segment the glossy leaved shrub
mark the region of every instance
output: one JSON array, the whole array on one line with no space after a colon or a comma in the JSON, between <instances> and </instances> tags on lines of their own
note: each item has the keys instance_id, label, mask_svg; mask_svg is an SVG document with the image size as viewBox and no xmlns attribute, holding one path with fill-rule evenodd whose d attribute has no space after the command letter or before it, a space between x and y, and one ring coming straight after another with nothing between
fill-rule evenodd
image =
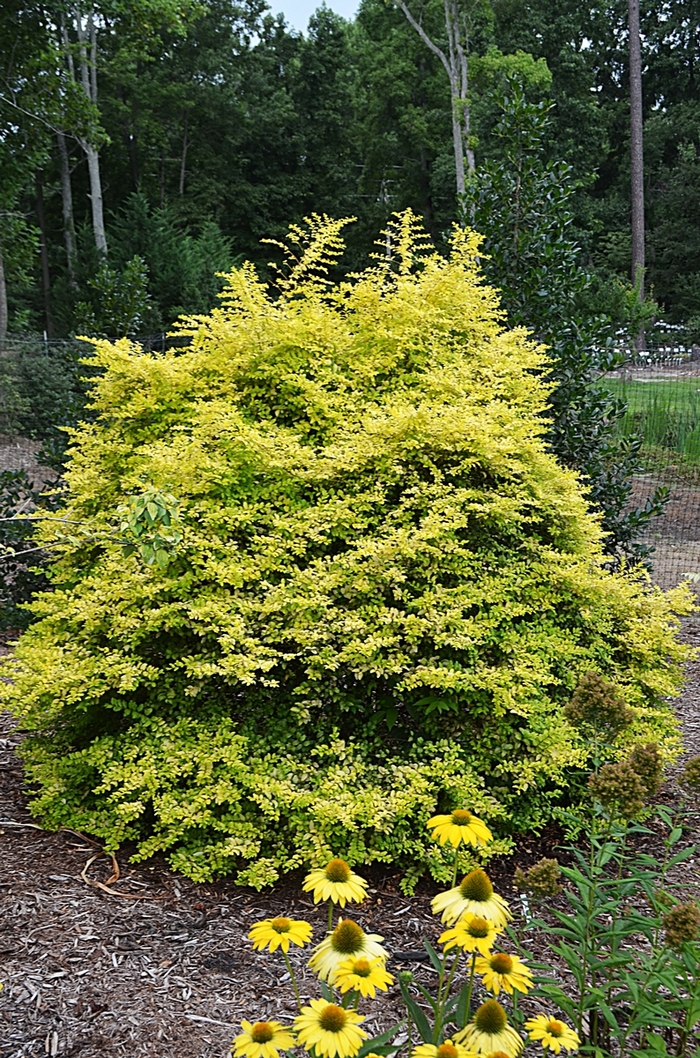
<instances>
[{"instance_id":1,"label":"glossy leaved shrub","mask_svg":"<svg viewBox=\"0 0 700 1058\"><path fill-rule=\"evenodd\" d=\"M410 213L397 217L368 270L336 285L325 278L342 251L342 223L316 217L291 232L285 266L272 293L248 264L229 276L219 309L182 325L192 344L166 353L145 353L128 341L96 342L91 422L74 431L65 506L42 525L44 540L53 547L53 589L33 603L35 619L6 666L2 694L28 733L24 751L40 818L97 835L109 848L131 840L142 857L160 849L193 878L234 871L240 880L262 885L287 869L339 852L352 862L395 861L444 877L450 868L424 838L424 820L436 810L468 802L506 833L544 821L589 749L562 713L582 675L596 671L612 682L634 714L629 740L674 743L675 727L665 699L678 689L683 648L676 641L677 615L690 605L683 591L665 595L642 578L605 570L600 528L574 472L560 467L544 443L545 353L520 330L505 330L496 293L479 279L478 236L456 229L449 259L436 255ZM154 547L122 536L165 495L176 505L177 528Z\"/></svg>"}]
</instances>

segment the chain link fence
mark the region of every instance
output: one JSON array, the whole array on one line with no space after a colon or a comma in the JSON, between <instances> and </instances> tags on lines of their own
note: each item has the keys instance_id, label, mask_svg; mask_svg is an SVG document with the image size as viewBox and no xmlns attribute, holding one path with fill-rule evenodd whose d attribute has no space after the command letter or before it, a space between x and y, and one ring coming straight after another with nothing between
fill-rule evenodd
<instances>
[{"instance_id":1,"label":"chain link fence","mask_svg":"<svg viewBox=\"0 0 700 1058\"><path fill-rule=\"evenodd\" d=\"M603 379L600 383L627 403L627 409L618 427L624 436L640 438L642 471L634 479L630 502L633 507L642 506L658 487L668 488L668 499L662 515L652 520L641 540L652 549L650 557L653 579L665 589L700 574L700 346L685 341L681 328L657 327L648 337L646 350L642 353L630 352L625 365Z\"/></svg>"}]
</instances>

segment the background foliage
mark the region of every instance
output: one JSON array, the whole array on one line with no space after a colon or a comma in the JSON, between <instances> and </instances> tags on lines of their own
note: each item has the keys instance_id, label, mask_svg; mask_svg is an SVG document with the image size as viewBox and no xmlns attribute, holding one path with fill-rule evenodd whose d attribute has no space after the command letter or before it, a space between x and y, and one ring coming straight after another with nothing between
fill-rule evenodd
<instances>
[{"instance_id":1,"label":"background foliage","mask_svg":"<svg viewBox=\"0 0 700 1058\"><path fill-rule=\"evenodd\" d=\"M443 250L450 225L465 209L456 199L447 84L443 69L394 5L378 0L363 0L352 23L321 6L303 35L293 31L260 0L173 4L168 0L88 5L96 13L95 98L88 100L68 74L80 57L76 42L66 48L60 26L82 5L10 0L0 13L0 119L6 132L0 145L0 261L4 261L10 333L150 335L168 329L180 313L210 311L222 283L216 275L249 258L268 276L264 238L282 235L288 223L316 211L358 217L336 275L360 266L392 211L409 207L422 217L435 245ZM626 4L618 0L580 6L568 0L468 2L470 99L477 180L470 193L483 205L492 194L499 209L469 209L491 252L488 278L503 291L509 320L532 328L554 353L550 442L562 461L582 472L605 519L611 553L636 555L635 535L663 498L657 495L628 517L629 478L637 463L636 442L615 440L620 404L592 382L612 365L612 337L636 328L629 285L629 198ZM686 326L690 339L700 335L700 247L693 219L700 201L697 0L643 4L649 284L668 320ZM95 250L85 142L99 151L107 231L107 260ZM504 232L512 233L511 192L519 180L528 203L520 217L518 252L510 254ZM431 0L421 6L423 24L436 40L444 38L443 5ZM65 181L72 188L71 220L66 221ZM516 89L521 93L519 117L512 106ZM75 261L67 250L74 227Z\"/></svg>"},{"instance_id":2,"label":"background foliage","mask_svg":"<svg viewBox=\"0 0 700 1058\"><path fill-rule=\"evenodd\" d=\"M690 606L686 588L665 595L643 580L605 570L601 531L574 473L558 464L545 445L546 358L523 330L506 330L495 292L481 281L477 265L478 237L455 228L448 259L435 252L411 213L397 217L379 242L384 252L355 280L334 284L325 279L343 252L342 223L317 217L291 231L273 298L251 264L229 274L221 308L188 322L189 347L151 354L126 340L96 342L92 421L75 430L64 506L43 522L43 540L54 549L52 588L32 604L36 621L21 640L0 691L29 733L24 751L30 775L39 786L34 808L52 825L66 824L99 836L110 847L132 839L142 856L164 848L178 867L198 879L237 869L239 880L261 885L285 868L334 852L355 861L390 860L450 872L423 844L424 817L440 807L469 803L508 832L548 820L572 769L583 765L589 749L561 713L581 675L593 669L612 679L636 714L630 737L674 743L675 725L665 699L677 689L684 650L675 640L676 616ZM154 520L178 501L174 554L148 564L121 528L125 503L135 519L164 492L173 496L153 504Z\"/></svg>"}]
</instances>

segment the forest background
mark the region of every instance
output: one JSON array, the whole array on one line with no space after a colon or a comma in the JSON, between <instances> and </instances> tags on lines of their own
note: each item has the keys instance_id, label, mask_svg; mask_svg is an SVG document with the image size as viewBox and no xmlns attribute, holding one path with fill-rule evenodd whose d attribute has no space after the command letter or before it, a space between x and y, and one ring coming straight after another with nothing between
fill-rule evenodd
<instances>
[{"instance_id":1,"label":"forest background","mask_svg":"<svg viewBox=\"0 0 700 1058\"><path fill-rule=\"evenodd\" d=\"M281 237L290 223L314 212L356 217L343 269L356 268L393 211L410 207L421 216L434 242L441 247L452 222L464 213L482 229L507 229L514 182L535 163L541 218L551 241L563 237L587 272L588 307L620 320L629 308L630 204L627 3L577 3L572 0L469 0L461 9L469 55L470 152L482 181L467 204L456 196L449 85L440 61L415 32L397 5L380 0L363 0L352 22L321 6L301 35L260 1L110 0L85 6L8 0L0 15L0 332L63 337L85 332L153 334L167 329L180 313L209 311L221 282L215 274L249 258L265 269L272 252L260 239ZM688 325L695 341L700 331L700 99L698 91L699 0L641 4L644 104L647 284L669 322ZM430 0L411 8L434 40L444 38L444 4ZM499 260L491 277L507 288L509 263ZM546 214L556 208L559 228Z\"/></svg>"}]
</instances>

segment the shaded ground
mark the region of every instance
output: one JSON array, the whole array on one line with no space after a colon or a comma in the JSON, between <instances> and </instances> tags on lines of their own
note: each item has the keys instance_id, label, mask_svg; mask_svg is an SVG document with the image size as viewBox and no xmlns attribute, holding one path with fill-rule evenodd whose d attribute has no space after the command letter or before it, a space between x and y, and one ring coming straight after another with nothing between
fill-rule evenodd
<instances>
[{"instance_id":1,"label":"shaded ground","mask_svg":"<svg viewBox=\"0 0 700 1058\"><path fill-rule=\"evenodd\" d=\"M55 472L49 468L37 465L37 458L42 446L42 442L19 437L0 434L0 471L9 470L26 470L35 485L52 481L56 476Z\"/></svg>"}]
</instances>

